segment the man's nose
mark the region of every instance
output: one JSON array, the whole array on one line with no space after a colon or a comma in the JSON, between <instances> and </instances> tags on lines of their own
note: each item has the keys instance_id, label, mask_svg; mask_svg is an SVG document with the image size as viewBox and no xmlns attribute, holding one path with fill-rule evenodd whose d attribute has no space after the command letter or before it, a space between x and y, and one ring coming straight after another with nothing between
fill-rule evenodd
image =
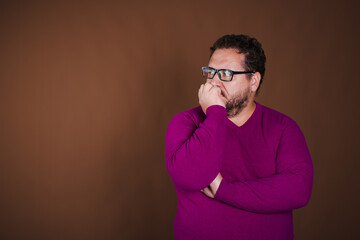
<instances>
[{"instance_id":1,"label":"man's nose","mask_svg":"<svg viewBox=\"0 0 360 240\"><path fill-rule=\"evenodd\" d=\"M222 81L220 80L218 74L214 74L216 75L211 79L210 78L210 82L211 84L216 86L220 86Z\"/></svg>"}]
</instances>

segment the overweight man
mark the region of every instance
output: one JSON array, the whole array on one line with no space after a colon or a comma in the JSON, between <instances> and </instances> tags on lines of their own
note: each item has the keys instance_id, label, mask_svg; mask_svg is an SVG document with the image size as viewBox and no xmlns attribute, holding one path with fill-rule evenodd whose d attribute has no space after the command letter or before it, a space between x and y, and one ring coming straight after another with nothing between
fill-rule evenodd
<instances>
[{"instance_id":1,"label":"overweight man","mask_svg":"<svg viewBox=\"0 0 360 240\"><path fill-rule=\"evenodd\" d=\"M214 239L219 240L236 239L245 240L250 239L283 240L294 239L292 214L294 209L304 207L310 199L313 179L313 169L312 162L304 136L295 121L283 114L254 101L264 78L266 57L260 43L254 38L244 35L225 35L216 41L210 49L209 65L201 68L205 83L201 85L198 92L199 106L180 113L173 117L167 129L165 154L168 171L173 181L177 195L177 211L174 223L174 234L176 240L204 239L209 240Z\"/></svg>"}]
</instances>

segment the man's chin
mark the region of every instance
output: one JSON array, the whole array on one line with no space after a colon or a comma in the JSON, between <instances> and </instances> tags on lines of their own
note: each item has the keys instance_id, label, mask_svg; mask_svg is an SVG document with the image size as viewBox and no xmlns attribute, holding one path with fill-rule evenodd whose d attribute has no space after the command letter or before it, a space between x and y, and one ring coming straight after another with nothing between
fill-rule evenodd
<instances>
[{"instance_id":1,"label":"man's chin","mask_svg":"<svg viewBox=\"0 0 360 240\"><path fill-rule=\"evenodd\" d=\"M248 103L248 99L247 97L244 99L239 100L234 103L235 102L228 101L226 105L227 115L229 117L233 117L237 116L247 105Z\"/></svg>"},{"instance_id":2,"label":"man's chin","mask_svg":"<svg viewBox=\"0 0 360 240\"><path fill-rule=\"evenodd\" d=\"M238 115L243 109L244 108L230 108L232 109L227 109L227 117L234 117Z\"/></svg>"}]
</instances>

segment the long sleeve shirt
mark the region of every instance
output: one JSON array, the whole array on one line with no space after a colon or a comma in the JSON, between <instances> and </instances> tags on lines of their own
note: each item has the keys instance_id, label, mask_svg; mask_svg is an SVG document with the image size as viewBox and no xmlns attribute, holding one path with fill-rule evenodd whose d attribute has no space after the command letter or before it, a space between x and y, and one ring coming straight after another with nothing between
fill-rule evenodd
<instances>
[{"instance_id":1,"label":"long sleeve shirt","mask_svg":"<svg viewBox=\"0 0 360 240\"><path fill-rule=\"evenodd\" d=\"M200 106L178 114L170 121L166 136L165 157L168 171L174 183L177 196L177 211L174 223L174 234L176 240L205 239L209 240L246 239L286 240L294 238L292 216L292 210L307 205L311 195L313 176L313 166L304 136L296 123L289 117L256 102L255 110L249 119L240 128L228 119L225 108L217 105L210 106L205 116ZM200 191L208 186L216 177L219 171L223 177L214 199L208 197Z\"/></svg>"}]
</instances>

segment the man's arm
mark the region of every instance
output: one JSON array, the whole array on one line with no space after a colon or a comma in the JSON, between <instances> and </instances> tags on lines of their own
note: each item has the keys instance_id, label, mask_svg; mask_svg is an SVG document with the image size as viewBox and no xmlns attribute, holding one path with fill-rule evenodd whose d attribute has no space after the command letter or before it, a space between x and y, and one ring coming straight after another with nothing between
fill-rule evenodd
<instances>
[{"instance_id":1,"label":"man's arm","mask_svg":"<svg viewBox=\"0 0 360 240\"><path fill-rule=\"evenodd\" d=\"M188 191L199 191L210 184L219 172L221 165L221 158L224 148L226 132L225 121L227 121L227 115L224 101L221 97L219 88L208 83L202 85L199 90L199 102L203 110L207 116L204 122L197 127L194 120L184 114L179 114L174 117L169 124L166 136L166 141L165 154L168 172L176 185Z\"/></svg>"},{"instance_id":2,"label":"man's arm","mask_svg":"<svg viewBox=\"0 0 360 240\"><path fill-rule=\"evenodd\" d=\"M225 141L225 131L226 109L220 106L210 106L207 111L207 118L197 129L193 120L183 115L176 115L169 124L166 136L166 141L165 154L168 171L174 183L185 190L194 191L199 191L204 187L209 185L219 172L221 165L221 158L224 148L223 144Z\"/></svg>"},{"instance_id":3,"label":"man's arm","mask_svg":"<svg viewBox=\"0 0 360 240\"><path fill-rule=\"evenodd\" d=\"M221 179L220 173L215 180L220 178L221 184L215 184L216 180L210 185L212 192L215 192L215 199L244 210L260 213L274 213L283 211L287 211L305 206L310 199L312 189L313 175L313 167L311 159L304 136L296 123L290 120L284 128L277 153L276 162L276 174L269 177L243 181L236 181L230 182L225 179Z\"/></svg>"}]
</instances>

